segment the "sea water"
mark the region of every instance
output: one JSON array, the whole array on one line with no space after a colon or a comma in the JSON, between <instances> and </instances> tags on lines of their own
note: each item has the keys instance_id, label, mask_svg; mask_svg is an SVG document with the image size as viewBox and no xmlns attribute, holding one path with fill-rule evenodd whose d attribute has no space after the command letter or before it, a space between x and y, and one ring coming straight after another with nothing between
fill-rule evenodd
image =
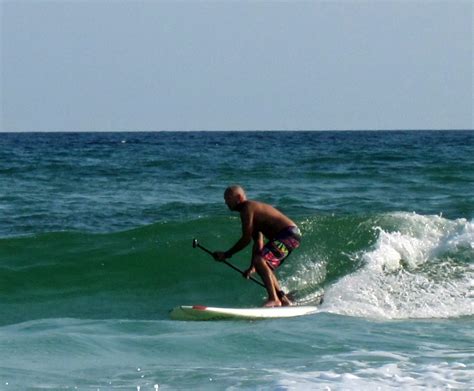
<instances>
[{"instance_id":1,"label":"sea water","mask_svg":"<svg viewBox=\"0 0 474 391\"><path fill-rule=\"evenodd\" d=\"M167 389L240 390L317 390L474 389L473 283L474 279L474 131L397 131L393 132L200 132L112 133L2 133L0 141L0 390L163 390ZM178 305L195 304L234 307L255 307L263 304L266 291L192 245L194 237L211 250L226 250L240 238L240 220L223 203L223 192L230 183L244 185L249 197L273 204L297 222L303 234L302 244L277 271L284 290L297 292L298 304L310 304L322 292L326 298L318 314L299 318L256 321L188 322L169 320L169 310ZM230 260L242 270L250 264L248 248Z\"/></svg>"}]
</instances>

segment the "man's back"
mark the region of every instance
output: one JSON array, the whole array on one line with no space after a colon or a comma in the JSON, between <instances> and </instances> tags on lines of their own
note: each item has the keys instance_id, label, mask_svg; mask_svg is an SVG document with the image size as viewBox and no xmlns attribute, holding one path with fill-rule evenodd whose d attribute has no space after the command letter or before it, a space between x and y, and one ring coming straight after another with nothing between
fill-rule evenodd
<instances>
[{"instance_id":1,"label":"man's back","mask_svg":"<svg viewBox=\"0 0 474 391\"><path fill-rule=\"evenodd\" d=\"M296 224L281 212L272 206L261 202L251 200L247 200L244 207L241 212L241 214L248 214L249 219L252 221L253 230L252 234L259 232L263 233L263 235L269 239L273 238L282 230L290 226L296 226Z\"/></svg>"}]
</instances>

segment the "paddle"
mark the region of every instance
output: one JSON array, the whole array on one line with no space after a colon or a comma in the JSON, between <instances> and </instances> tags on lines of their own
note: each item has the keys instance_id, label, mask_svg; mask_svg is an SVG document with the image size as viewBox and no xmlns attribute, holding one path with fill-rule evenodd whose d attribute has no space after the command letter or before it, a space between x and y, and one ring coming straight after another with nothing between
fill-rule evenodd
<instances>
[{"instance_id":1,"label":"paddle","mask_svg":"<svg viewBox=\"0 0 474 391\"><path fill-rule=\"evenodd\" d=\"M193 248L199 248L212 256L213 256L213 252L212 252L198 243L197 239L193 239L193 243L192 244ZM237 271L241 274L242 274L243 276L244 272L227 261L223 260L222 262L226 264L228 266ZM249 279L256 283L257 284L265 288L266 288L264 284L261 282L250 276ZM285 296L287 296L284 291L281 290L277 292L279 298L281 299Z\"/></svg>"}]
</instances>

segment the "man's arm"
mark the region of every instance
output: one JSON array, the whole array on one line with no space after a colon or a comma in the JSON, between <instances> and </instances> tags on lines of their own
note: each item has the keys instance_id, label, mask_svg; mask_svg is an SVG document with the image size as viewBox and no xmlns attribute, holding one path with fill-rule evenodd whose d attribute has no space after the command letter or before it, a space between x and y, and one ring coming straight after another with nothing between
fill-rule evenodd
<instances>
[{"instance_id":1,"label":"man's arm","mask_svg":"<svg viewBox=\"0 0 474 391\"><path fill-rule=\"evenodd\" d=\"M252 261L256 253L260 253L263 248L264 241L263 239L263 235L261 232L257 232L253 237L254 241L252 252ZM247 269L243 272L243 276L248 279L256 271L254 266L252 262L251 263L248 269Z\"/></svg>"},{"instance_id":2,"label":"man's arm","mask_svg":"<svg viewBox=\"0 0 474 391\"><path fill-rule=\"evenodd\" d=\"M260 232L258 232L254 235L253 240L254 238L253 250L252 254L255 254L263 249L264 242L264 238L262 233Z\"/></svg>"},{"instance_id":3,"label":"man's arm","mask_svg":"<svg viewBox=\"0 0 474 391\"><path fill-rule=\"evenodd\" d=\"M241 238L228 250L225 253L226 258L230 258L231 256L245 248L249 244L252 239L253 227L253 214L248 206L241 211L242 234Z\"/></svg>"},{"instance_id":4,"label":"man's arm","mask_svg":"<svg viewBox=\"0 0 474 391\"><path fill-rule=\"evenodd\" d=\"M240 239L228 250L224 252L218 252L214 253L214 258L221 261L231 257L236 253L243 249L249 244L252 239L253 225L253 213L249 207L245 207L241 212L242 231L242 235Z\"/></svg>"}]
</instances>

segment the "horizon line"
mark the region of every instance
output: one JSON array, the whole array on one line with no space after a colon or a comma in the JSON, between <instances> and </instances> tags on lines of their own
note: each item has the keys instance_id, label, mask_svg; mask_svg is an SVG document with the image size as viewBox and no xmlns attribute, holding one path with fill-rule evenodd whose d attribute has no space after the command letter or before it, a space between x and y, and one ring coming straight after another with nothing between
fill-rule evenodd
<instances>
[{"instance_id":1,"label":"horizon line","mask_svg":"<svg viewBox=\"0 0 474 391\"><path fill-rule=\"evenodd\" d=\"M426 132L449 131L474 131L474 129L465 128L453 129L432 128L432 129L427 128L419 129L414 128L410 129L226 129L222 130L210 129L190 129L192 130L174 129L148 130L22 130L0 130L0 133L148 133L171 132L250 132L398 132L411 131Z\"/></svg>"}]
</instances>

